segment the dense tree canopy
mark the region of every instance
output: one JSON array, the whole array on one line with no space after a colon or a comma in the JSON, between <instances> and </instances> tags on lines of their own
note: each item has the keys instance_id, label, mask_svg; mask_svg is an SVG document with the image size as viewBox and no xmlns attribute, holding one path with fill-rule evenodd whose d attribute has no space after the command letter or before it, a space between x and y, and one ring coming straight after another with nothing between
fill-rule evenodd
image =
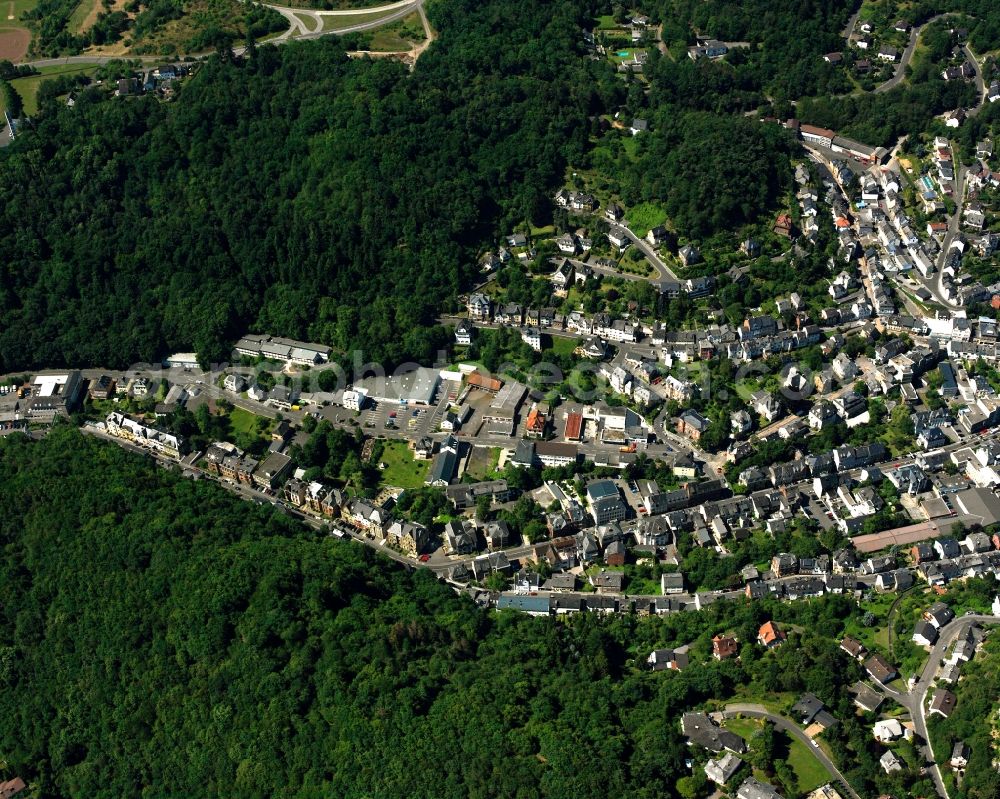
<instances>
[{"instance_id":1,"label":"dense tree canopy","mask_svg":"<svg viewBox=\"0 0 1000 799\"><path fill-rule=\"evenodd\" d=\"M266 796L507 797L673 797L687 757L706 757L684 746L677 721L682 711L731 696L739 685L749 692L814 692L845 720L843 736L830 740L859 790L894 787L878 777L877 752L842 688L859 670L832 639L856 610L851 600L836 595L814 603L716 603L704 611L643 620L629 614L606 618L588 614L563 621L482 612L422 570L408 571L359 546L327 538L265 507L238 500L213 484L188 479L64 426L38 443L17 435L0 440L0 583L5 589L0 615L0 750L10 772L19 773L47 796L222 795ZM776 654L744 646L741 661L713 662L710 637L727 629L748 642L768 617L800 629ZM643 665L651 648L689 643L698 666L680 673L650 674Z\"/></svg>"},{"instance_id":2,"label":"dense tree canopy","mask_svg":"<svg viewBox=\"0 0 1000 799\"><path fill-rule=\"evenodd\" d=\"M51 107L3 154L0 175L0 244L5 252L0 292L0 372L26 364L80 362L119 364L193 346L207 357L225 357L228 342L251 326L330 343L340 348L361 346L374 358L428 357L439 342L424 329L445 298L455 294L483 239L544 212L541 200L586 145L586 116L605 91L614 93L613 75L579 57L579 9L568 3L449 1L435 6L441 37L410 74L399 63L348 60L342 44L333 39L280 48L262 47L246 61L219 57L208 62L170 105L148 98L112 103L84 91L73 109Z\"/></svg>"},{"instance_id":3,"label":"dense tree canopy","mask_svg":"<svg viewBox=\"0 0 1000 799\"><path fill-rule=\"evenodd\" d=\"M665 109L656 114L657 129L626 180L624 195L628 204L660 198L678 229L693 237L733 228L752 220L774 205L790 179L789 159L792 147L790 134L779 127L741 118L692 112L678 117L671 110Z\"/></svg>"}]
</instances>

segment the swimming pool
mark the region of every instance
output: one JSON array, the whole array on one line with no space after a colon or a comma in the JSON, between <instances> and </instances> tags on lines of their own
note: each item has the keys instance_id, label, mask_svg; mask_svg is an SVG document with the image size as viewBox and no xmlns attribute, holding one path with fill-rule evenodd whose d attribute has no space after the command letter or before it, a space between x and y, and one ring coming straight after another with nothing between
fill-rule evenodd
<instances>
[{"instance_id":1,"label":"swimming pool","mask_svg":"<svg viewBox=\"0 0 1000 799\"><path fill-rule=\"evenodd\" d=\"M627 51L620 51L615 54L619 57L624 58L630 56L630 52L626 50Z\"/></svg>"}]
</instances>

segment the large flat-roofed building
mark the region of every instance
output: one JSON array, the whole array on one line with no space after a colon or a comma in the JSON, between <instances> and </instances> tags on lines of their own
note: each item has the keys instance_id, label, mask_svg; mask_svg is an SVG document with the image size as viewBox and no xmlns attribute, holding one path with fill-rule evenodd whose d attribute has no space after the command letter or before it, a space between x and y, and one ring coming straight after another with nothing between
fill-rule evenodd
<instances>
[{"instance_id":1,"label":"large flat-roofed building","mask_svg":"<svg viewBox=\"0 0 1000 799\"><path fill-rule=\"evenodd\" d=\"M279 452L270 452L253 472L252 479L255 485L262 490L274 488L291 469L291 457Z\"/></svg>"},{"instance_id":2,"label":"large flat-roofed building","mask_svg":"<svg viewBox=\"0 0 1000 799\"><path fill-rule=\"evenodd\" d=\"M196 353L188 352L181 352L169 356L163 360L163 365L170 368L194 369L200 367Z\"/></svg>"},{"instance_id":3,"label":"large flat-roofed building","mask_svg":"<svg viewBox=\"0 0 1000 799\"><path fill-rule=\"evenodd\" d=\"M619 521L626 518L628 509L621 496L617 486L612 480L597 480L589 484L586 489L588 510L594 518L596 524L604 524L611 521Z\"/></svg>"},{"instance_id":4,"label":"large flat-roofed building","mask_svg":"<svg viewBox=\"0 0 1000 799\"><path fill-rule=\"evenodd\" d=\"M1000 498L990 490L983 488L971 488L954 493L954 501L960 511L968 516L975 517L983 527L998 523L1000 519Z\"/></svg>"},{"instance_id":5,"label":"large flat-roofed building","mask_svg":"<svg viewBox=\"0 0 1000 799\"><path fill-rule=\"evenodd\" d=\"M328 361L331 349L327 346L278 337L256 334L249 334L239 340L235 346L236 353L250 357L261 357L304 365L310 365Z\"/></svg>"},{"instance_id":6,"label":"large flat-roofed building","mask_svg":"<svg viewBox=\"0 0 1000 799\"><path fill-rule=\"evenodd\" d=\"M26 415L30 420L51 421L57 416L66 416L76 408L80 398L83 380L79 371L70 371L59 373L42 373L35 376L32 382L30 394L26 403Z\"/></svg>"},{"instance_id":7,"label":"large flat-roofed building","mask_svg":"<svg viewBox=\"0 0 1000 799\"><path fill-rule=\"evenodd\" d=\"M366 390L368 397L377 402L395 402L408 405L429 405L433 403L440 381L440 371L425 367L419 367L401 374L383 377L369 377L355 383L353 387L353 391Z\"/></svg>"},{"instance_id":8,"label":"large flat-roofed building","mask_svg":"<svg viewBox=\"0 0 1000 799\"><path fill-rule=\"evenodd\" d=\"M509 436L514 434L516 416L527 392L526 386L516 381L511 381L498 391L490 405L483 411L483 418L489 427L489 432Z\"/></svg>"},{"instance_id":9,"label":"large flat-roofed building","mask_svg":"<svg viewBox=\"0 0 1000 799\"><path fill-rule=\"evenodd\" d=\"M801 137L807 142L819 145L830 148L836 135L834 131L807 124L802 124L799 129Z\"/></svg>"},{"instance_id":10,"label":"large flat-roofed building","mask_svg":"<svg viewBox=\"0 0 1000 799\"><path fill-rule=\"evenodd\" d=\"M579 453L576 444L556 442L538 442L535 446L535 453L537 458L543 466L563 466L577 463Z\"/></svg>"}]
</instances>

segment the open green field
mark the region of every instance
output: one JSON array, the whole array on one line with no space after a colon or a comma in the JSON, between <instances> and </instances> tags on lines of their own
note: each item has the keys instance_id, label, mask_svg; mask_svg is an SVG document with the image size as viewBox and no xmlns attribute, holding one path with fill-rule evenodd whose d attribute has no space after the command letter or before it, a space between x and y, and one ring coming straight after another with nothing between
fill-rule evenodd
<instances>
[{"instance_id":1,"label":"open green field","mask_svg":"<svg viewBox=\"0 0 1000 799\"><path fill-rule=\"evenodd\" d=\"M327 31L339 30L379 20L396 13L399 9L392 9L376 12L366 13L362 12L342 15L324 15L320 16L322 30ZM314 28L310 20L306 20L307 27Z\"/></svg>"},{"instance_id":2,"label":"open green field","mask_svg":"<svg viewBox=\"0 0 1000 799\"><path fill-rule=\"evenodd\" d=\"M800 793L806 793L829 781L830 777L827 771L806 745L779 732L778 734L788 746L787 762L796 776Z\"/></svg>"},{"instance_id":3,"label":"open green field","mask_svg":"<svg viewBox=\"0 0 1000 799\"><path fill-rule=\"evenodd\" d=\"M254 414L239 407L233 407L228 416L230 427L233 433L242 433L250 435L254 434L258 432L258 420L262 418Z\"/></svg>"},{"instance_id":4,"label":"open green field","mask_svg":"<svg viewBox=\"0 0 1000 799\"><path fill-rule=\"evenodd\" d=\"M405 443L393 441L385 444L380 461L386 466L382 471L382 477L385 484L402 488L418 488L423 486L430 467L430 461L415 461L412 452Z\"/></svg>"},{"instance_id":5,"label":"open green field","mask_svg":"<svg viewBox=\"0 0 1000 799\"><path fill-rule=\"evenodd\" d=\"M382 52L396 52L410 50L414 44L421 42L425 39L425 34L419 14L414 12L403 19L380 28L372 33L370 47L373 51Z\"/></svg>"},{"instance_id":6,"label":"open green field","mask_svg":"<svg viewBox=\"0 0 1000 799\"><path fill-rule=\"evenodd\" d=\"M637 157L637 153L640 141L640 137L634 136L628 136L621 139L621 143L624 150L630 159L634 161Z\"/></svg>"},{"instance_id":7,"label":"open green field","mask_svg":"<svg viewBox=\"0 0 1000 799\"><path fill-rule=\"evenodd\" d=\"M555 228L552 224L541 227L536 227L532 225L530 228L530 235L534 238L547 237L555 235Z\"/></svg>"},{"instance_id":8,"label":"open green field","mask_svg":"<svg viewBox=\"0 0 1000 799\"><path fill-rule=\"evenodd\" d=\"M83 33L88 18L95 14L101 5L101 0L81 0L70 17L68 25L69 30L74 33Z\"/></svg>"},{"instance_id":9,"label":"open green field","mask_svg":"<svg viewBox=\"0 0 1000 799\"><path fill-rule=\"evenodd\" d=\"M22 97L25 113L29 116L36 114L38 109L37 98L38 90L43 81L62 75L79 74L92 75L97 71L97 66L87 65L59 65L61 66L44 67L39 70L40 74L14 80L10 83ZM0 96L0 112L2 112L4 103Z\"/></svg>"},{"instance_id":10,"label":"open green field","mask_svg":"<svg viewBox=\"0 0 1000 799\"><path fill-rule=\"evenodd\" d=\"M576 339L559 336L551 336L551 350L558 355L571 355L575 349L578 343Z\"/></svg>"},{"instance_id":11,"label":"open green field","mask_svg":"<svg viewBox=\"0 0 1000 799\"><path fill-rule=\"evenodd\" d=\"M6 0L0 3L0 9L2 9L2 14L0 14L0 20L5 20L7 24L21 20L22 16L25 12L33 9L38 4L38 0ZM13 14L14 20L8 19Z\"/></svg>"},{"instance_id":12,"label":"open green field","mask_svg":"<svg viewBox=\"0 0 1000 799\"><path fill-rule=\"evenodd\" d=\"M755 736L762 726L762 722L756 719L746 718L740 719L727 719L724 723L724 727L739 735L748 741Z\"/></svg>"},{"instance_id":13,"label":"open green field","mask_svg":"<svg viewBox=\"0 0 1000 799\"><path fill-rule=\"evenodd\" d=\"M650 229L667 222L667 214L660 206L646 202L635 206L627 210L627 220L633 232L640 237L644 237Z\"/></svg>"}]
</instances>

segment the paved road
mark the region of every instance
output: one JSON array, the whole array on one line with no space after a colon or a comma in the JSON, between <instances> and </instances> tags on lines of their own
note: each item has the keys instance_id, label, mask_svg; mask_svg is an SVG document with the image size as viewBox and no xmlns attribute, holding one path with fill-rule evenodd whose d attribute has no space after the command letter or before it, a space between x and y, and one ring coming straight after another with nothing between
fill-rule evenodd
<instances>
[{"instance_id":1,"label":"paved road","mask_svg":"<svg viewBox=\"0 0 1000 799\"><path fill-rule=\"evenodd\" d=\"M637 282L648 281L652 279L647 276L639 275L609 267L603 266L597 263L597 258L592 262L585 262L575 258L566 258L573 264L578 267L586 267L598 274L609 277L617 277L628 281ZM662 274L658 268L658 274L656 280L663 279Z\"/></svg>"},{"instance_id":2,"label":"paved road","mask_svg":"<svg viewBox=\"0 0 1000 799\"><path fill-rule=\"evenodd\" d=\"M860 3L858 9L850 18L841 34L844 39L849 39L855 28L860 14L861 6Z\"/></svg>"},{"instance_id":3,"label":"paved road","mask_svg":"<svg viewBox=\"0 0 1000 799\"><path fill-rule=\"evenodd\" d=\"M922 26L918 27L916 26L911 29L909 40L898 63L893 77L876 87L874 93L880 93L888 91L894 88L901 83L905 76L905 70L913 56Z\"/></svg>"},{"instance_id":4,"label":"paved road","mask_svg":"<svg viewBox=\"0 0 1000 799\"><path fill-rule=\"evenodd\" d=\"M658 273L658 280L670 280L677 281L679 279L670 268L666 265L657 252L645 239L638 237L627 225L622 225L628 236L635 246L643 253L656 269Z\"/></svg>"},{"instance_id":5,"label":"paved road","mask_svg":"<svg viewBox=\"0 0 1000 799\"><path fill-rule=\"evenodd\" d=\"M282 44L292 41L317 39L324 36L366 31L402 19L415 11L422 12L423 0L402 0L388 5L364 9L321 11L309 9L293 9L288 7L268 5L289 20L290 28L277 37L260 42L260 44ZM105 65L112 62L125 61L135 61L145 64L185 63L179 59L172 59L161 56L111 56L79 55L40 59L19 63L37 68L77 64L84 65ZM368 14L378 13L395 8L392 13L371 21L334 29L322 30L322 16ZM316 23L316 29L309 30L301 17L311 17ZM197 61L211 56L212 51L199 54L189 54ZM243 55L248 48L242 46L233 48L234 55Z\"/></svg>"},{"instance_id":6,"label":"paved road","mask_svg":"<svg viewBox=\"0 0 1000 799\"><path fill-rule=\"evenodd\" d=\"M960 232L968 168L960 164L955 174L953 198L956 206L955 212L949 219L947 232L943 240L936 264L938 271L937 285L938 289L937 293L942 302L950 306L956 305L946 298L943 289L943 275L940 271L944 265L951 245ZM954 151L952 147L953 157L953 165L958 160L954 158Z\"/></svg>"},{"instance_id":7,"label":"paved road","mask_svg":"<svg viewBox=\"0 0 1000 799\"><path fill-rule=\"evenodd\" d=\"M933 763L931 771L936 790L942 799L950 799L940 771L927 730L926 719L926 699L938 668L948 648L959 636L965 634L973 624L1000 623L1000 617L989 615L960 616L942 628L939 639L933 647L919 679L905 696L895 694L894 698L909 710L915 727L915 733L926 742L926 758Z\"/></svg>"},{"instance_id":8,"label":"paved road","mask_svg":"<svg viewBox=\"0 0 1000 799\"><path fill-rule=\"evenodd\" d=\"M978 98L976 106L968 111L968 116L975 116L983 109L986 99L987 87L984 78L982 68L977 58L967 43L963 47L964 53L974 68L976 73L974 79L978 94Z\"/></svg>"},{"instance_id":9,"label":"paved road","mask_svg":"<svg viewBox=\"0 0 1000 799\"><path fill-rule=\"evenodd\" d=\"M732 718L739 715L768 720L773 724L805 745L815 756L833 778L841 783L844 788L853 799L860 799L841 772L820 747L813 742L798 725L788 719L772 713L763 706L755 704L731 704L726 706L723 714L725 718Z\"/></svg>"},{"instance_id":10,"label":"paved road","mask_svg":"<svg viewBox=\"0 0 1000 799\"><path fill-rule=\"evenodd\" d=\"M422 7L423 0L404 0L404 3L397 3L372 9L356 10L349 12L353 14L369 13L393 8L397 9L391 13L371 21L333 29L322 30L322 17L334 16L339 12L329 11L317 11L297 9L287 10L271 6L291 20L288 14L294 10L293 17L312 17L317 26L315 30L303 33L291 39L290 34L288 39L278 38L274 42L293 40L299 41L314 39L330 35L338 35L363 31L373 29L404 18Z\"/></svg>"}]
</instances>

